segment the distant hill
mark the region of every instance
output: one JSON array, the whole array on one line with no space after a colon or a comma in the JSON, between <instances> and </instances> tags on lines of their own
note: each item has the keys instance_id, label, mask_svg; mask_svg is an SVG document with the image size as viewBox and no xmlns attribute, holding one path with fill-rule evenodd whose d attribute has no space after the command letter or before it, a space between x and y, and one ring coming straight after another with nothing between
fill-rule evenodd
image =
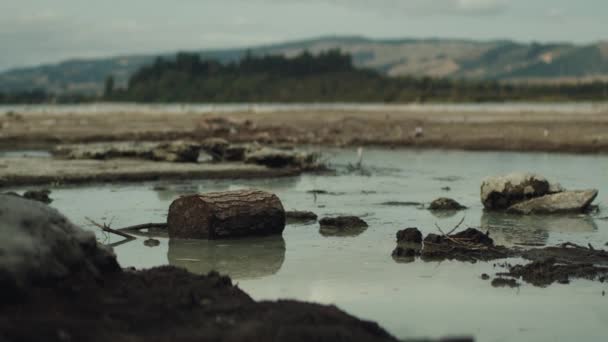
<instances>
[{"instance_id":1,"label":"distant hill","mask_svg":"<svg viewBox=\"0 0 608 342\"><path fill-rule=\"evenodd\" d=\"M281 44L231 49L194 51L204 57L214 58L224 62L239 60L249 51L254 55L278 54L289 57L297 55L306 49L314 54L336 48L352 55L356 66L375 69L390 76L402 76L406 75L487 80L548 82L589 80L598 79L608 80L608 42L582 46L571 44L544 44L538 43L526 44L509 41L491 41L483 42L467 40L429 39L410 39L376 40L359 37L326 37L317 39L290 42ZM0 92L13 92L39 88L53 93L101 93L105 78L109 75L113 75L119 88L125 86L129 77L142 66L152 64L157 56L146 55L81 60L71 60L56 64L10 70L0 74ZM170 59L175 53L171 53L163 56Z\"/></svg>"}]
</instances>

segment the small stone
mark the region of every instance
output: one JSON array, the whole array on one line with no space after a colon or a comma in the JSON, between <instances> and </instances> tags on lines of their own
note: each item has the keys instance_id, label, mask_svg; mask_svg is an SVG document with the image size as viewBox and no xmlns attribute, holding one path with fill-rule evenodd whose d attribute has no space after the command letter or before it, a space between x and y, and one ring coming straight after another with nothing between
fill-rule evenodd
<instances>
[{"instance_id":1,"label":"small stone","mask_svg":"<svg viewBox=\"0 0 608 342\"><path fill-rule=\"evenodd\" d=\"M23 195L22 197L28 199L48 204L52 203L54 201L49 196L51 193L51 191L47 189L42 189L44 190L34 190L26 191Z\"/></svg>"},{"instance_id":2,"label":"small stone","mask_svg":"<svg viewBox=\"0 0 608 342\"><path fill-rule=\"evenodd\" d=\"M429 210L462 210L467 209L467 208L456 201L452 199L448 198L443 198L443 197L437 199L430 203Z\"/></svg>"},{"instance_id":3,"label":"small stone","mask_svg":"<svg viewBox=\"0 0 608 342\"><path fill-rule=\"evenodd\" d=\"M315 213L308 211L287 211L286 214L285 212L287 221L292 222L305 222L316 221L318 217Z\"/></svg>"},{"instance_id":4,"label":"small stone","mask_svg":"<svg viewBox=\"0 0 608 342\"><path fill-rule=\"evenodd\" d=\"M490 276L488 274L484 273L481 275L481 279L484 280L489 280L490 278Z\"/></svg>"},{"instance_id":5,"label":"small stone","mask_svg":"<svg viewBox=\"0 0 608 342\"><path fill-rule=\"evenodd\" d=\"M324 218L319 221L321 227L326 227L347 228L355 228L368 227L367 223L363 220L358 217L354 216L339 216L341 217L327 218L329 217Z\"/></svg>"},{"instance_id":6,"label":"small stone","mask_svg":"<svg viewBox=\"0 0 608 342\"><path fill-rule=\"evenodd\" d=\"M151 238L144 241L144 245L148 247L155 247L160 245L160 241L155 239L154 239Z\"/></svg>"}]
</instances>

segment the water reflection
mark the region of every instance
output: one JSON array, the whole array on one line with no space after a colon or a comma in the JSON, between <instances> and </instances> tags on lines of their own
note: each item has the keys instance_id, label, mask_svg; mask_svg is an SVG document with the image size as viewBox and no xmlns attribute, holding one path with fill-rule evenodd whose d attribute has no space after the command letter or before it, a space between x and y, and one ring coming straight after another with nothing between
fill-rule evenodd
<instances>
[{"instance_id":1,"label":"water reflection","mask_svg":"<svg viewBox=\"0 0 608 342\"><path fill-rule=\"evenodd\" d=\"M261 278L275 274L280 270L284 262L286 246L282 236L274 236L272 237L218 241L196 240L169 240L168 259L170 264L179 267L183 267L195 274L205 274L213 270L227 275L236 280Z\"/></svg>"},{"instance_id":2,"label":"water reflection","mask_svg":"<svg viewBox=\"0 0 608 342\"><path fill-rule=\"evenodd\" d=\"M346 227L348 228L326 227L324 226L319 229L320 234L325 237L355 237L360 235L367 230L367 227Z\"/></svg>"},{"instance_id":3,"label":"water reflection","mask_svg":"<svg viewBox=\"0 0 608 342\"><path fill-rule=\"evenodd\" d=\"M566 215L545 215L541 216L533 215L518 215L496 212L483 212L480 225L483 231L488 230L495 243L502 245L545 245L551 233L576 233L595 232L598 228L593 218L587 215L578 215L574 216Z\"/></svg>"}]
</instances>

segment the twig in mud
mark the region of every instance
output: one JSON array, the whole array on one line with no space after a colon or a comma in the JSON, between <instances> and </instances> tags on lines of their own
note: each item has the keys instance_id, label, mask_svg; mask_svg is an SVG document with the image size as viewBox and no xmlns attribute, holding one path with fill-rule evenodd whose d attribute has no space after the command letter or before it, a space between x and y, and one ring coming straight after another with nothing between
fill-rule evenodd
<instances>
[{"instance_id":1,"label":"twig in mud","mask_svg":"<svg viewBox=\"0 0 608 342\"><path fill-rule=\"evenodd\" d=\"M462 224L465 220L466 216L463 216L463 217L459 223L451 230L446 234L438 224L436 222L435 225L436 227L443 236L444 237L449 240L457 244L465 244L461 241L459 241L451 237L450 235L456 231Z\"/></svg>"},{"instance_id":2,"label":"twig in mud","mask_svg":"<svg viewBox=\"0 0 608 342\"><path fill-rule=\"evenodd\" d=\"M166 229L168 224L164 223L145 223L147 224L142 224L116 229L118 231L127 232L129 231L134 232L134 231L138 232L143 229L157 228L162 229Z\"/></svg>"},{"instance_id":3,"label":"twig in mud","mask_svg":"<svg viewBox=\"0 0 608 342\"><path fill-rule=\"evenodd\" d=\"M457 225L449 232L448 231L448 235L450 235L456 231L464 222L466 217L466 214Z\"/></svg>"},{"instance_id":4,"label":"twig in mud","mask_svg":"<svg viewBox=\"0 0 608 342\"><path fill-rule=\"evenodd\" d=\"M108 225L104 224L102 225L98 223L87 217L85 219L95 226L96 226L101 229L102 229L102 231L114 234L130 240L134 240L137 238L136 237L118 230L113 229L108 226Z\"/></svg>"}]
</instances>

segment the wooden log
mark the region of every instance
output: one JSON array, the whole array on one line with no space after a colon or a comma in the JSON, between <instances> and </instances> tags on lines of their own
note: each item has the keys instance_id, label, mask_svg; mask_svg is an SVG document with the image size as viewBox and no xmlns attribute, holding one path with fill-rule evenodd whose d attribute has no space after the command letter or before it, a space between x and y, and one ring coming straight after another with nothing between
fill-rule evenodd
<instances>
[{"instance_id":1,"label":"wooden log","mask_svg":"<svg viewBox=\"0 0 608 342\"><path fill-rule=\"evenodd\" d=\"M258 190L241 190L235 191L211 193L196 195L183 196L173 202L170 207L167 220L168 230L170 238L193 239L216 239L251 236L264 236L282 233L285 227L286 218L284 209L280 200L276 195Z\"/></svg>"}]
</instances>

